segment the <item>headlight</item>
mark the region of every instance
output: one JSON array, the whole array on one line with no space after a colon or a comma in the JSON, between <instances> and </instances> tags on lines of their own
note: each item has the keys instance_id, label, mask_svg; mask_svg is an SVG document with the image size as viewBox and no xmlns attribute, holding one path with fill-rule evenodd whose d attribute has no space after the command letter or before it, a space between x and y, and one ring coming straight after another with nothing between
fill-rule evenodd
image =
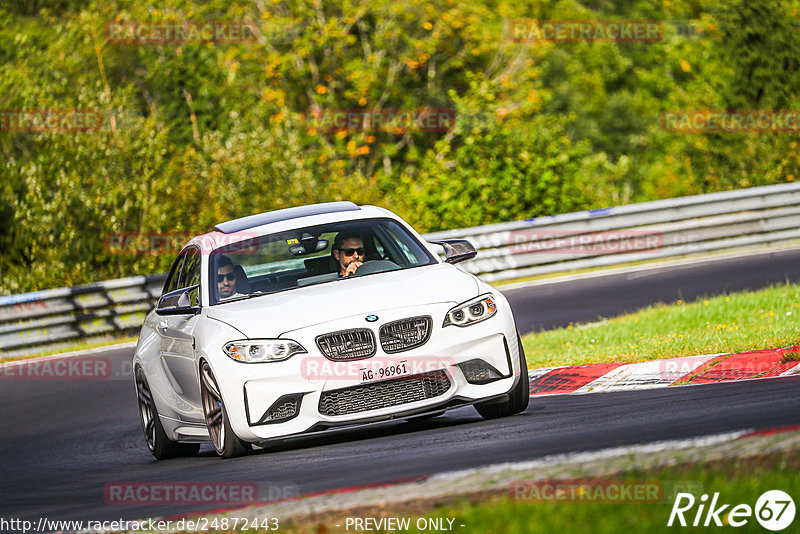
<instances>
[{"instance_id":1,"label":"headlight","mask_svg":"<svg viewBox=\"0 0 800 534\"><path fill-rule=\"evenodd\" d=\"M278 361L284 360L296 354L307 352L300 344L294 341L285 339L257 339L253 340L232 341L226 344L223 348L223 352L231 358L237 361L251 363Z\"/></svg>"},{"instance_id":2,"label":"headlight","mask_svg":"<svg viewBox=\"0 0 800 534\"><path fill-rule=\"evenodd\" d=\"M493 316L497 310L496 302L492 295L483 295L461 304L451 309L446 315L443 325L443 327L450 325L462 327L471 325L489 318Z\"/></svg>"}]
</instances>

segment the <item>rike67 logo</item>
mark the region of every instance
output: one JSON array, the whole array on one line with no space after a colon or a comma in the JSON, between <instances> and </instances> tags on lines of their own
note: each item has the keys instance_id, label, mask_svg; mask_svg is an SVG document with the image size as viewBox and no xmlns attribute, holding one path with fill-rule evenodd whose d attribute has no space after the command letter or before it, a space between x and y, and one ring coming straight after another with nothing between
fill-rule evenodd
<instances>
[{"instance_id":1,"label":"rike67 logo","mask_svg":"<svg viewBox=\"0 0 800 534\"><path fill-rule=\"evenodd\" d=\"M756 502L754 508L747 504L723 504L720 499L720 493L715 491L709 503L709 494L703 494L698 500L692 493L677 493L667 524L670 527L674 525L684 527L690 525L694 527L722 526L741 527L745 525L754 517L763 528L772 531L782 531L792 524L796 513L796 508L793 499L786 493L780 490L769 490L762 494Z\"/></svg>"}]
</instances>

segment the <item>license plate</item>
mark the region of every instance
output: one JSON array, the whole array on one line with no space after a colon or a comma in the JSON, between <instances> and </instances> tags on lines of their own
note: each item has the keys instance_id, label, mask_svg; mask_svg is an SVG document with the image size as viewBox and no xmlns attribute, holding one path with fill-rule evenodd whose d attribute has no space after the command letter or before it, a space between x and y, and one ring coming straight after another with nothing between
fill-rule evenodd
<instances>
[{"instance_id":1,"label":"license plate","mask_svg":"<svg viewBox=\"0 0 800 534\"><path fill-rule=\"evenodd\" d=\"M402 376L409 374L407 359L396 363L393 363L371 367L365 367L361 368L362 376L362 382L392 378Z\"/></svg>"}]
</instances>

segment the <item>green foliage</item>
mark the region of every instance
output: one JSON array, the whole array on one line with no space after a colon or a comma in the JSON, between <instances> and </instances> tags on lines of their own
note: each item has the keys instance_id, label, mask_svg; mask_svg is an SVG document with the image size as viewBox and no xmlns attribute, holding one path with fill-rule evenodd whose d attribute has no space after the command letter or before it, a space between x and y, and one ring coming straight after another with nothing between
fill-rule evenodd
<instances>
[{"instance_id":1,"label":"green foliage","mask_svg":"<svg viewBox=\"0 0 800 534\"><path fill-rule=\"evenodd\" d=\"M797 13L791 11L785 3L776 1L770 2L749 2L745 0L737 0L726 4L719 17L724 48L734 67L735 75L732 79L728 97L729 107L750 109L761 108L781 109L795 102L800 88L800 58L797 53L800 42L800 37L797 32Z\"/></svg>"},{"instance_id":2,"label":"green foliage","mask_svg":"<svg viewBox=\"0 0 800 534\"><path fill-rule=\"evenodd\" d=\"M744 503L754 512L736 531L752 533L765 531L755 516L755 504L763 493L776 487L793 496L800 484L792 473L796 468L796 448L772 455L748 453L743 444L741 449L726 452L723 460L709 461L709 457L723 458L721 452L698 447L693 453L660 451L658 461L632 453L622 473L590 475L583 472L588 469L603 470L580 463L574 467L567 460L558 465L560 472L568 474L541 480L537 472L531 470L530 479L512 482L504 495L466 499L425 510L425 516L433 520L447 518L457 525L465 525L459 530L473 534L515 533L520 534L548 534L554 532L569 532L577 534L615 534L622 531L670 534L677 529L701 531L711 507L699 508L701 494L718 496L717 510L723 504L730 506L720 514L721 532L732 528L727 513L734 506ZM657 483L664 502L648 502L635 498L601 500L605 490L621 481L641 490L648 484ZM684 517L687 527L680 527L680 516L676 515L673 526L668 526L678 491L689 492L698 502ZM552 497L536 499L536 489L541 490L545 484L566 486L562 491L553 491ZM594 488L582 494L568 486L584 484ZM415 513L408 532L427 532L418 528ZM316 530L299 528L295 531L302 534L321 530L325 525L314 525ZM658 466L680 464L676 466L643 468L641 464ZM697 516L699 527L692 527ZM708 520L713 530L714 518Z\"/></svg>"},{"instance_id":3,"label":"green foliage","mask_svg":"<svg viewBox=\"0 0 800 534\"><path fill-rule=\"evenodd\" d=\"M0 5L0 109L96 110L103 118L99 130L58 132L0 131L0 293L11 293L166 270L173 254L110 254L106 243L110 233L202 233L222 220L305 203L346 199L393 208L423 231L476 225L625 203L795 180L800 170L795 134L697 134L667 131L659 125L662 111L729 108L798 109L798 1L676 1L667 3L560 0L556 2L428 0L354 2L350 0L249 2L245 0L169 1L35 0ZM653 43L575 42L513 42L509 23L518 19L601 20L622 19L663 21L664 40ZM186 21L250 21L257 30L253 41L218 43L122 43L109 41L109 24L130 21L158 23ZM455 126L445 131L410 128L321 131L306 119L310 111L340 110L455 110Z\"/></svg>"},{"instance_id":4,"label":"green foliage","mask_svg":"<svg viewBox=\"0 0 800 534\"><path fill-rule=\"evenodd\" d=\"M566 133L562 119L551 115L537 115L528 120L512 119L502 121L496 120L487 127L472 127L463 132L459 126L454 131L462 136L462 143L454 147L444 139L424 158L418 172L401 175L401 188L411 191L401 209L420 225L428 228L459 227L518 219L521 213L529 217L574 211L596 204L598 198L608 198L609 174L614 166L593 156L588 141L573 141Z\"/></svg>"}]
</instances>

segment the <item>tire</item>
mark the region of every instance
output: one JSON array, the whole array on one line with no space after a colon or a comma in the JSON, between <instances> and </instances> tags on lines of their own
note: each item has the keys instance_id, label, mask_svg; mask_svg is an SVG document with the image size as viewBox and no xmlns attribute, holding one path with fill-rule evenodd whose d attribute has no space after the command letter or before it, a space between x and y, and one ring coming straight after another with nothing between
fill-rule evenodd
<instances>
[{"instance_id":1,"label":"tire","mask_svg":"<svg viewBox=\"0 0 800 534\"><path fill-rule=\"evenodd\" d=\"M520 378L516 385L509 394L508 400L500 403L482 404L475 404L475 408L484 419L493 419L507 416L522 412L527 408L529 401L529 379L526 361L519 333L517 333L518 339L518 346L520 361Z\"/></svg>"},{"instance_id":2,"label":"tire","mask_svg":"<svg viewBox=\"0 0 800 534\"><path fill-rule=\"evenodd\" d=\"M246 455L252 452L252 445L239 439L232 429L217 382L208 363L203 360L200 370L200 378L201 396L205 419L211 441L217 453L223 458L232 458Z\"/></svg>"},{"instance_id":3,"label":"tire","mask_svg":"<svg viewBox=\"0 0 800 534\"><path fill-rule=\"evenodd\" d=\"M147 445L152 455L159 460L184 456L193 456L199 452L200 444L194 443L179 443L168 438L161 422L154 402L153 397L142 368L137 366L135 376L139 410L140 420Z\"/></svg>"}]
</instances>

